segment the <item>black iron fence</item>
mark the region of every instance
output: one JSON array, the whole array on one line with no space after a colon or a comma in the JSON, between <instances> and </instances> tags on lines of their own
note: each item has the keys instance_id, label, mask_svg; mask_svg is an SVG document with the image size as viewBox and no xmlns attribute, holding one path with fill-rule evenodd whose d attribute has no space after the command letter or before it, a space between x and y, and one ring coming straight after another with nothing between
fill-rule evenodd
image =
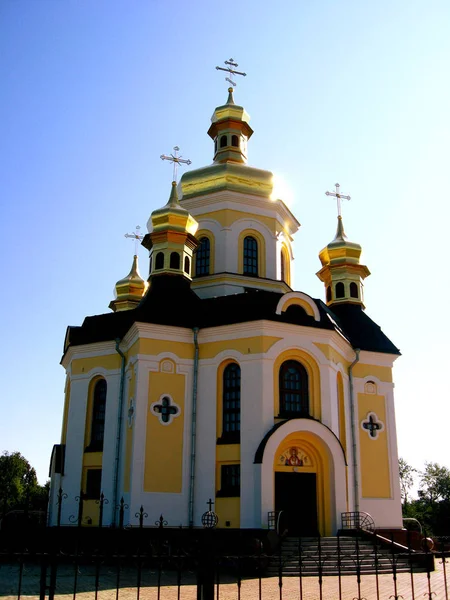
<instances>
[{"instance_id":1,"label":"black iron fence","mask_svg":"<svg viewBox=\"0 0 450 600\"><path fill-rule=\"evenodd\" d=\"M4 519L0 532L0 596L15 598L36 598L53 600L64 595L99 600L122 597L126 600L133 598L226 600L246 598L253 599L331 598L339 600L433 598L449 600L446 557L450 551L449 538L434 539L434 544L424 536L417 538L404 531L404 541L366 530L342 530L335 538L279 536L275 530L243 530L173 527L163 515L153 523L149 523L148 512L142 507L132 513L134 526L125 522L130 512L123 499L117 507L116 527L104 527L102 512L107 500L102 496L98 502L98 525L89 527L83 512L84 494L78 495L78 511L69 527L61 524L61 505L67 498L60 489L56 527L49 527ZM215 520L205 519L206 524Z\"/></svg>"}]
</instances>

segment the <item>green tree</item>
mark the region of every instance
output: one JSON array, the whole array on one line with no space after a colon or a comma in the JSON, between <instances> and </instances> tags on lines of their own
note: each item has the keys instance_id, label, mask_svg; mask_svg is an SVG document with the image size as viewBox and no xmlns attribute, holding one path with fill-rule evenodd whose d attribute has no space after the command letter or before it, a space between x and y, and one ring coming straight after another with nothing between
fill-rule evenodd
<instances>
[{"instance_id":1,"label":"green tree","mask_svg":"<svg viewBox=\"0 0 450 600\"><path fill-rule=\"evenodd\" d=\"M438 463L426 462L424 471L420 472L420 481L419 498L430 503L435 503L441 501L450 502L450 471L447 467L439 465Z\"/></svg>"},{"instance_id":2,"label":"green tree","mask_svg":"<svg viewBox=\"0 0 450 600\"><path fill-rule=\"evenodd\" d=\"M407 463L405 459L399 457L399 473L400 481L401 495L404 508L408 503L408 498L409 492L414 483L414 473L417 473L417 470Z\"/></svg>"},{"instance_id":3,"label":"green tree","mask_svg":"<svg viewBox=\"0 0 450 600\"><path fill-rule=\"evenodd\" d=\"M4 452L0 457L0 513L4 515L11 510L45 510L48 496L48 486L39 486L35 470L30 464L19 452L8 453Z\"/></svg>"}]
</instances>

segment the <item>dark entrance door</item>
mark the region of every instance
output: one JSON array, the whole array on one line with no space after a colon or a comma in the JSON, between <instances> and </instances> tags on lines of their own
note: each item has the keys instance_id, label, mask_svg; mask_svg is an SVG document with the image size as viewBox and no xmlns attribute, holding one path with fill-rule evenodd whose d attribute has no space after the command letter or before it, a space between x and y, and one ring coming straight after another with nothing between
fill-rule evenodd
<instances>
[{"instance_id":1,"label":"dark entrance door","mask_svg":"<svg viewBox=\"0 0 450 600\"><path fill-rule=\"evenodd\" d=\"M317 517L316 473L291 473L275 472L275 510L279 511L283 511L280 524L282 529L288 529L289 535L298 535L309 536L318 534Z\"/></svg>"}]
</instances>

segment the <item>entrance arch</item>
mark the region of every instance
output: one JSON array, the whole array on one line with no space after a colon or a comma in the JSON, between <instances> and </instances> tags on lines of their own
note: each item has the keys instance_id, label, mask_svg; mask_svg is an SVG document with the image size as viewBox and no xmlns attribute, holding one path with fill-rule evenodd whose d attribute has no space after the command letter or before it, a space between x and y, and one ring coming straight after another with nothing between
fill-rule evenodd
<instances>
[{"instance_id":1,"label":"entrance arch","mask_svg":"<svg viewBox=\"0 0 450 600\"><path fill-rule=\"evenodd\" d=\"M346 462L343 448L334 433L321 423L312 419L292 419L275 425L262 441L255 455L255 463L260 463L261 515L263 524L267 524L268 515L270 511L283 509L287 515L291 532L306 535L318 534L327 535L334 535L339 527L340 513L347 511ZM317 524L313 523L316 517Z\"/></svg>"}]
</instances>

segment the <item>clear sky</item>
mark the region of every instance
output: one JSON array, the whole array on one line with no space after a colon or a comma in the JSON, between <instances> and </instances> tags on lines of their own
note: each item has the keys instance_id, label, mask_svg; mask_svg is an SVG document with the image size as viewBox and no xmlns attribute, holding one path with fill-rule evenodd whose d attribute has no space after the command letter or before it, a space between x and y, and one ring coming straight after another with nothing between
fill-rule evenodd
<instances>
[{"instance_id":1,"label":"clear sky","mask_svg":"<svg viewBox=\"0 0 450 600\"><path fill-rule=\"evenodd\" d=\"M402 351L395 368L399 454L419 469L427 459L450 466L448 434L450 392L446 378L450 329L445 306L450 292L447 251L449 246L450 32L450 2L446 0L378 0L374 2L338 0L254 0L238 2L135 0L63 0L2 0L0 7L0 249L2 261L0 303L0 451L21 451L37 470L41 484L46 480L51 447L60 440L65 374L60 362L66 326L81 324L84 316L107 312L115 282L128 273L135 246L123 236L138 224L144 228L151 211L167 202L172 169L158 157L177 144L194 169L212 162L212 142L206 134L214 107L225 102L227 83L215 67L232 56L248 75L239 81L234 98L249 111L254 134L249 144L249 163L272 171L286 183L283 195L302 225L295 242L294 288L323 299L323 285L314 274L321 268L317 252L335 236L336 204L323 193L337 182L352 199L342 207L347 236L363 246L363 261L372 272L365 285L366 311ZM140 248L141 273L147 272L148 258Z\"/></svg>"}]
</instances>

